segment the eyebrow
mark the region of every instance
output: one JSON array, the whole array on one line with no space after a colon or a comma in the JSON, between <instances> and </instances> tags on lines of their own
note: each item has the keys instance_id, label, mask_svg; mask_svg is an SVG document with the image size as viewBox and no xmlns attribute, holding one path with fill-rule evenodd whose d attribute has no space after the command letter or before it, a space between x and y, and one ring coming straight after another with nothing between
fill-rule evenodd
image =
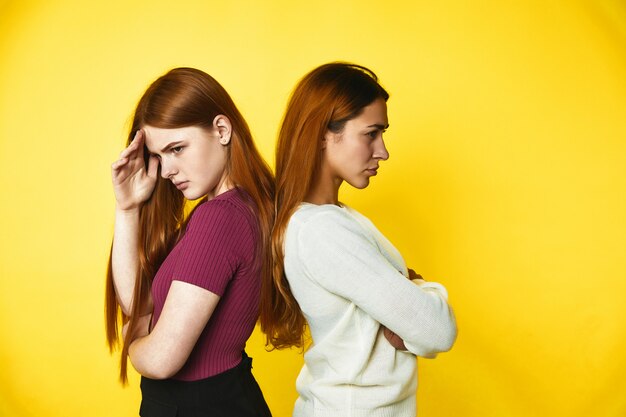
<instances>
[{"instance_id":1,"label":"eyebrow","mask_svg":"<svg viewBox=\"0 0 626 417\"><path fill-rule=\"evenodd\" d=\"M171 148L175 147L183 142L181 139L180 141L178 141L172 142L166 145L161 151L163 153L170 149Z\"/></svg>"},{"instance_id":2,"label":"eyebrow","mask_svg":"<svg viewBox=\"0 0 626 417\"><path fill-rule=\"evenodd\" d=\"M385 129L389 128L389 124L385 125L387 126L380 124L373 124L366 127L369 127L367 128L373 127L377 128L381 130L385 130Z\"/></svg>"}]
</instances>

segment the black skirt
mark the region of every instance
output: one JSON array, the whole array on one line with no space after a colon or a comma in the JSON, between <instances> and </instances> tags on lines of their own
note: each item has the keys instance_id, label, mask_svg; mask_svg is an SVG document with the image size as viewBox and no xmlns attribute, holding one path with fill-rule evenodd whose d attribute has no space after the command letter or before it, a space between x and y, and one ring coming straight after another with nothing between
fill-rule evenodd
<instances>
[{"instance_id":1,"label":"black skirt","mask_svg":"<svg viewBox=\"0 0 626 417\"><path fill-rule=\"evenodd\" d=\"M139 415L145 417L271 417L271 413L260 389L251 372L252 364L252 359L243 352L242 362L233 368L214 376L198 381L157 380L141 377L142 400Z\"/></svg>"}]
</instances>

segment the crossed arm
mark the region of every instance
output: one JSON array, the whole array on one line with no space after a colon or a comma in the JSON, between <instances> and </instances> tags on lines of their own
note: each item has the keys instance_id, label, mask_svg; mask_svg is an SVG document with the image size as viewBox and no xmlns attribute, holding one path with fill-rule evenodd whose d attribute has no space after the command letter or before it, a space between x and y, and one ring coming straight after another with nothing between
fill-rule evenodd
<instances>
[{"instance_id":1,"label":"crossed arm","mask_svg":"<svg viewBox=\"0 0 626 417\"><path fill-rule=\"evenodd\" d=\"M386 327L382 326L384 335L387 340L395 349L405 351L407 350L403 340L397 335ZM410 275L406 278L412 281L418 280L421 282L425 282L420 274L417 274L414 270L409 268L408 271Z\"/></svg>"},{"instance_id":2,"label":"crossed arm","mask_svg":"<svg viewBox=\"0 0 626 417\"><path fill-rule=\"evenodd\" d=\"M456 323L453 312L447 302L447 294L444 287L436 283L422 281L418 279L408 282L381 252L378 246L367 238L358 222L339 211L326 211L313 216L301 225L297 232L297 254L303 262L304 269L315 282L330 292L349 300L404 341L405 349L418 356L433 357L436 353L450 350L456 337ZM391 333L386 333L395 348L403 348Z\"/></svg>"},{"instance_id":3,"label":"crossed arm","mask_svg":"<svg viewBox=\"0 0 626 417\"><path fill-rule=\"evenodd\" d=\"M135 369L142 375L152 379L166 379L177 373L184 365L219 301L219 296L198 286L181 281L174 280L171 285L161 314L153 330L149 333L150 314L142 316L136 333L130 336L133 340L129 349L129 357Z\"/></svg>"}]
</instances>

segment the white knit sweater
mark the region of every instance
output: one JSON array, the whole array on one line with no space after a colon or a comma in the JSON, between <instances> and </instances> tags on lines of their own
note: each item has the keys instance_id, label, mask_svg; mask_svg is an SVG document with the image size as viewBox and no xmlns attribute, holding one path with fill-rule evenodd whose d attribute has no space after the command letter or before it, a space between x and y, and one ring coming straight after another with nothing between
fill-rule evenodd
<instances>
[{"instance_id":1,"label":"white knit sweater","mask_svg":"<svg viewBox=\"0 0 626 417\"><path fill-rule=\"evenodd\" d=\"M299 394L293 417L412 417L416 415L416 397L417 379L415 355L429 357L450 349L456 337L456 326L453 313L447 302L447 292L441 284L407 280L408 272L402 256L366 217L347 207L303 203L290 219L285 236L285 270L291 289L303 312L310 327L313 343L304 355L305 363L295 384ZM403 339L409 352L394 349L384 337L381 323Z\"/></svg>"}]
</instances>

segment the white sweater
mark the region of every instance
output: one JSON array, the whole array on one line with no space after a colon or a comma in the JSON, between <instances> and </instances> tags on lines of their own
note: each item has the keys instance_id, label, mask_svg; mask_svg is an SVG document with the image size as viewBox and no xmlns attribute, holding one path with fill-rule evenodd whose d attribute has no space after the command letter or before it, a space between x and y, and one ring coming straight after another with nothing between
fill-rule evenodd
<instances>
[{"instance_id":1,"label":"white sweater","mask_svg":"<svg viewBox=\"0 0 626 417\"><path fill-rule=\"evenodd\" d=\"M285 271L292 291L301 308L310 327L313 343L304 355L305 363L295 384L299 395L293 413L293 417L414 417L416 413L417 366L415 355L429 357L450 349L456 337L456 325L453 313L447 302L447 292L441 284L407 279L408 271L402 256L366 217L347 207L303 203L290 219L285 236ZM394 349L384 337L381 323L403 339L409 352Z\"/></svg>"}]
</instances>

